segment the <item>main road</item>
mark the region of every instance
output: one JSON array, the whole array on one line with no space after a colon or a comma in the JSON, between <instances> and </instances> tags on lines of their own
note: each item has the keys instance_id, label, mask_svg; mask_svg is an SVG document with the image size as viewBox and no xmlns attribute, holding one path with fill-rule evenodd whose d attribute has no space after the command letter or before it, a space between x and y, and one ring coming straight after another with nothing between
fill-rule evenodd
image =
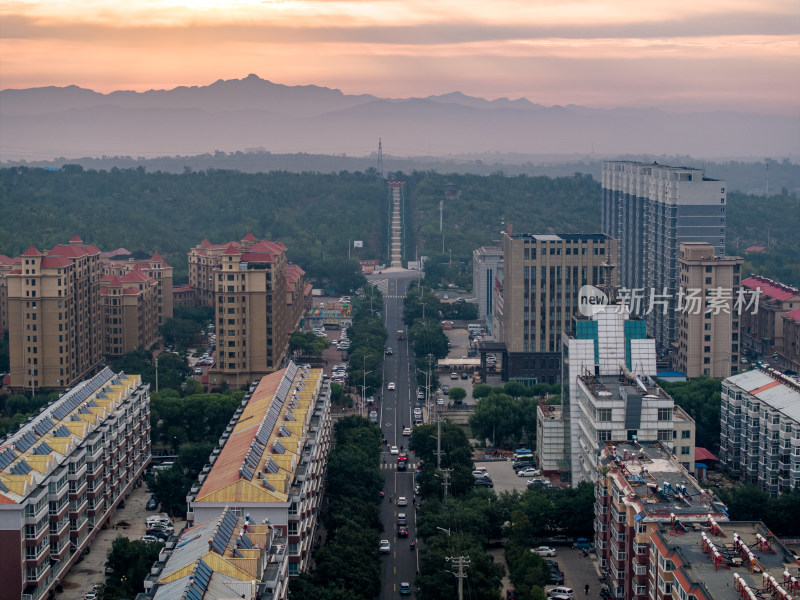
<instances>
[{"instance_id":1,"label":"main road","mask_svg":"<svg viewBox=\"0 0 800 600\"><path fill-rule=\"evenodd\" d=\"M410 353L407 329L402 319L403 300L410 282L418 275L414 272L391 269L379 275L369 276L370 282L376 284L384 295L383 319L389 335L387 346L393 349L393 354L385 356L379 419L382 434L390 446L407 448L409 438L402 435L403 427L410 427L412 422L412 412L416 395L416 383L413 358ZM398 598L401 582L407 582L413 587L418 564L418 553L410 549L410 543L416 537L416 521L414 495L414 477L416 458L408 452L408 465L405 471L397 471L397 457L389 453L385 445L380 461L385 477L385 498L380 512L384 530L383 539L389 539L391 546L390 554L383 556L381 593L379 597L383 600ZM400 514L405 514L409 537L398 537L398 519ZM397 502L400 497L407 499L407 506L398 506ZM397 340L398 330L403 330L405 339ZM391 381L396 388L393 392L387 389Z\"/></svg>"}]
</instances>

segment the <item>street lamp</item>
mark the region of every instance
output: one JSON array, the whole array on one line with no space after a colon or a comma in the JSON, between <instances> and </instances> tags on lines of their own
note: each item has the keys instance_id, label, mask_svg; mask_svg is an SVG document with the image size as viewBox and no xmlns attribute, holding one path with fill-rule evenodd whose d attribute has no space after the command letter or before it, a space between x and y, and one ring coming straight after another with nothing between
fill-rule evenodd
<instances>
[{"instance_id":1,"label":"street lamp","mask_svg":"<svg viewBox=\"0 0 800 600\"><path fill-rule=\"evenodd\" d=\"M366 416L364 414L366 407L365 391L366 371L366 359L371 357L374 355L363 355L362 378L362 385L361 404L362 416Z\"/></svg>"}]
</instances>

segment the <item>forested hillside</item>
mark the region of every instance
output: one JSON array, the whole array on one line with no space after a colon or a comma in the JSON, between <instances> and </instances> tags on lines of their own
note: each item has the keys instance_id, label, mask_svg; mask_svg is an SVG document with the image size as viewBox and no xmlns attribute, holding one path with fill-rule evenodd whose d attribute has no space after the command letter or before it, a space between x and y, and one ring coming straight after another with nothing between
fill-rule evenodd
<instances>
[{"instance_id":1,"label":"forested hillside","mask_svg":"<svg viewBox=\"0 0 800 600\"><path fill-rule=\"evenodd\" d=\"M302 266L312 277L344 262L350 248L351 257L386 259L389 193L378 180L376 171L324 173L245 173L223 170L148 173L144 168L99 171L68 164L58 171L24 167L0 168L0 253L16 257L32 244L43 251L76 235L106 251L123 247L131 251L158 251L175 269L175 282L187 281L187 250L206 238L215 243L240 239L247 233L286 243L290 260ZM516 232L599 232L601 185L587 173L561 177L456 174L416 171L410 174L394 173L389 177L404 181L405 221L408 231L404 256L412 260L417 254L449 257L469 263L473 249L499 239L501 230L510 222ZM767 197L732 192L729 196L728 252L742 254L749 245L772 245L764 256L748 256L748 269L797 285L800 281L800 201L795 193L783 192ZM439 229L439 201L443 203L442 233ZM364 248L352 249L352 240L363 240Z\"/></svg>"}]
</instances>

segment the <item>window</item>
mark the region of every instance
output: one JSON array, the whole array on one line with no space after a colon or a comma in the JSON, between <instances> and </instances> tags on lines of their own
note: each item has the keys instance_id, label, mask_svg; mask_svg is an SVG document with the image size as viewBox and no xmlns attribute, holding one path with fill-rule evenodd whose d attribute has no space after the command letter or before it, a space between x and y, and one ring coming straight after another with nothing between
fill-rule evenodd
<instances>
[{"instance_id":1,"label":"window","mask_svg":"<svg viewBox=\"0 0 800 600\"><path fill-rule=\"evenodd\" d=\"M690 454L690 446L682 446L681 449L681 455L683 455L685 456Z\"/></svg>"},{"instance_id":2,"label":"window","mask_svg":"<svg viewBox=\"0 0 800 600\"><path fill-rule=\"evenodd\" d=\"M658 430L657 433L657 437L658 441L670 441L672 438L672 431L670 430Z\"/></svg>"},{"instance_id":3,"label":"window","mask_svg":"<svg viewBox=\"0 0 800 600\"><path fill-rule=\"evenodd\" d=\"M605 408L601 409L597 409L597 415L596 420L599 422L610 422L612 419L612 409Z\"/></svg>"},{"instance_id":4,"label":"window","mask_svg":"<svg viewBox=\"0 0 800 600\"><path fill-rule=\"evenodd\" d=\"M681 439L690 439L691 437L691 431L689 430L684 430L682 431L681 432Z\"/></svg>"},{"instance_id":5,"label":"window","mask_svg":"<svg viewBox=\"0 0 800 600\"><path fill-rule=\"evenodd\" d=\"M658 408L658 421L672 421L673 414L673 410L670 408Z\"/></svg>"}]
</instances>

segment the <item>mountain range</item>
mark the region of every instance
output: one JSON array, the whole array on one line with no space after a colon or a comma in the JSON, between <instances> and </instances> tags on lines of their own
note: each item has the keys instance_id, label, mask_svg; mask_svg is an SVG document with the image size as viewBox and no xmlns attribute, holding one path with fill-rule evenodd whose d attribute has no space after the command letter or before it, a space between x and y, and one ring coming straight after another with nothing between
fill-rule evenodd
<instances>
[{"instance_id":1,"label":"mountain range","mask_svg":"<svg viewBox=\"0 0 800 600\"><path fill-rule=\"evenodd\" d=\"M120 91L104 94L75 86L0 90L0 161L111 156L183 156L217 151L232 152L256 149L279 153L301 152L363 156L375 151L381 138L385 152L398 156L464 157L486 153L614 155L623 154L678 154L709 158L797 156L800 146L800 117L729 112L672 113L650 108L595 109L577 106L543 106L524 99L481 99L457 92L422 98L391 99L368 95L346 95L339 90L316 86L285 86L250 75L244 79L218 80L210 85L141 92Z\"/></svg>"}]
</instances>

